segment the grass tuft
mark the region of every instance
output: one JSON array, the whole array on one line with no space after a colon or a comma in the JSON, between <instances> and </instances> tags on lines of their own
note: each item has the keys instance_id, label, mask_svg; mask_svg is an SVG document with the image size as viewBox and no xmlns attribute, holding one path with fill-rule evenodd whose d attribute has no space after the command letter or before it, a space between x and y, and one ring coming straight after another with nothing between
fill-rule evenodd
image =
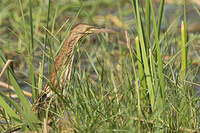
<instances>
[{"instance_id":1,"label":"grass tuft","mask_svg":"<svg viewBox=\"0 0 200 133\"><path fill-rule=\"evenodd\" d=\"M199 17L199 12L197 7L193 10L185 0L183 4L176 4L176 10L170 8L175 4L168 4L168 1L162 0L158 4L153 0L148 0L144 1L136 0L127 1L121 0L108 0L94 1L90 0L82 1L65 1L67 0L53 1L49 0L45 1L21 0L15 1L3 0L0 5L0 87L0 132L116 132L199 132L200 127L199 90L200 83L199 82L199 44L200 36L198 32L191 33L191 29L197 30L199 27L191 27L191 22L196 20L196 16L191 20L191 16L195 15L196 12ZM44 91L47 87L52 92L46 100ZM81 28L83 29L88 26L87 31L78 32ZM181 9L176 16L176 11L180 8ZM75 25L81 27L77 28L71 28ZM116 34L107 34L112 31Z\"/></svg>"}]
</instances>

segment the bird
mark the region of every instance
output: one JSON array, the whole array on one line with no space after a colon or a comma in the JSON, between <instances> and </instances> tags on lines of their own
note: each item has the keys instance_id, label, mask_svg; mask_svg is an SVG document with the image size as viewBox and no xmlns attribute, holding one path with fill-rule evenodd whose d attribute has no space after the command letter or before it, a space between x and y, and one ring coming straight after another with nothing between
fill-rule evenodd
<instances>
[{"instance_id":1,"label":"bird","mask_svg":"<svg viewBox=\"0 0 200 133\"><path fill-rule=\"evenodd\" d=\"M117 32L111 29L103 28L102 28L95 26L92 25L79 23L72 28L63 45L62 46L60 51L56 57L55 56L54 65L56 67L52 67L50 74L50 83L47 83L43 89L42 93L40 95L36 100L36 108L38 108L43 104L51 97L53 93L51 87L55 88L55 91L58 92L60 91L60 88L66 87L67 89L71 77L73 61L74 57L74 53L75 47L82 38L90 34L105 33L113 33Z\"/></svg>"}]
</instances>

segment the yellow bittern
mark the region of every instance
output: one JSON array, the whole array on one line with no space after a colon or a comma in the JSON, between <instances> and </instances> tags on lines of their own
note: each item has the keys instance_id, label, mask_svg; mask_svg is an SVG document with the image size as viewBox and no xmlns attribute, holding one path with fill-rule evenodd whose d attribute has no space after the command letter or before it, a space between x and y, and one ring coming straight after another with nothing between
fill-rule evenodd
<instances>
[{"instance_id":1,"label":"yellow bittern","mask_svg":"<svg viewBox=\"0 0 200 133\"><path fill-rule=\"evenodd\" d=\"M51 70L50 77L51 84L56 90L54 91L59 91L58 89L69 83L71 75L71 70L73 62L74 56L73 52L75 47L78 43L80 39L89 34L103 33L104 32L111 33L116 32L110 29L100 28L86 24L77 24L77 25L73 27L69 34L69 35L61 48L61 50L55 59L55 67ZM41 95L36 102L36 106L42 105L40 104L45 102L43 100L50 96L52 93L51 87L50 87L48 83L44 88L42 93ZM59 82L57 81L58 79L59 81Z\"/></svg>"}]
</instances>

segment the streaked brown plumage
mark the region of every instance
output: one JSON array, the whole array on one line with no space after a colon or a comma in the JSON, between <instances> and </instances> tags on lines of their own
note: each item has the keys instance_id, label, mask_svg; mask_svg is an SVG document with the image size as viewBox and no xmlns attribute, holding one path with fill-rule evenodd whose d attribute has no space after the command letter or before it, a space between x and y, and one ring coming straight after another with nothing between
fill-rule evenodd
<instances>
[{"instance_id":1,"label":"streaked brown plumage","mask_svg":"<svg viewBox=\"0 0 200 133\"><path fill-rule=\"evenodd\" d=\"M69 35L63 45L60 52L59 53L56 57L55 60L55 68L51 70L51 76L50 74L51 81L51 85L56 88L56 91L58 91L58 88L63 87L65 87L63 83L65 82L66 84L66 81L68 86L71 74L71 69L73 62L73 54L75 46L77 45L80 39L89 34L94 34L104 32L110 32L112 33L116 31L114 31L109 29L101 28L85 24L78 24L70 31ZM48 84L44 87L42 95L40 96L36 102L36 106L40 104L45 101L42 100L47 97L52 92L49 86L49 84ZM59 82L56 80L59 79Z\"/></svg>"},{"instance_id":2,"label":"streaked brown plumage","mask_svg":"<svg viewBox=\"0 0 200 133\"><path fill-rule=\"evenodd\" d=\"M76 45L81 38L89 34L94 34L102 32L113 32L112 30L108 29L100 28L93 26L85 24L77 24L70 32L70 33L61 49L60 53L59 53L55 59L55 70L52 69L51 74L51 82L54 86L58 83L56 81L56 77L57 75L61 85L62 85L62 82L68 80L69 82L71 74L71 69L73 62L73 58L72 54ZM61 72L63 73L61 76Z\"/></svg>"},{"instance_id":3,"label":"streaked brown plumage","mask_svg":"<svg viewBox=\"0 0 200 133\"><path fill-rule=\"evenodd\" d=\"M113 31L108 29L98 28L97 27L85 24L78 24L71 30L69 35L61 49L60 53L58 55L55 59L55 61L56 73L53 69L51 72L51 83L55 85L56 78L56 74L57 74L58 74L62 67L64 67L66 68L65 72L66 70L65 76L63 78L68 80L70 79L70 75L71 71L70 69L72 64L73 64L73 57L71 57L71 61L69 62L70 57L72 54L74 50L75 45L79 43L77 42L83 37L88 34L93 34L103 32L113 32ZM65 66L68 65L67 67ZM61 80L63 80L62 78Z\"/></svg>"}]
</instances>

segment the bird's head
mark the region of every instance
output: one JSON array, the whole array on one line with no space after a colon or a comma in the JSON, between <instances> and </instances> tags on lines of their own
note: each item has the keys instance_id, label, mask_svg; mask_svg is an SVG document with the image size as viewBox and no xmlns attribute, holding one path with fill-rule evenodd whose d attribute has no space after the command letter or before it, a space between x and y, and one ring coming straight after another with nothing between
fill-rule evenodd
<instances>
[{"instance_id":1,"label":"bird's head","mask_svg":"<svg viewBox=\"0 0 200 133\"><path fill-rule=\"evenodd\" d=\"M74 27L72 30L72 33L74 33L78 34L76 33L81 34L92 34L105 32L110 33L116 32L114 30L103 28L101 28L94 26L86 24L78 24L75 26Z\"/></svg>"}]
</instances>

